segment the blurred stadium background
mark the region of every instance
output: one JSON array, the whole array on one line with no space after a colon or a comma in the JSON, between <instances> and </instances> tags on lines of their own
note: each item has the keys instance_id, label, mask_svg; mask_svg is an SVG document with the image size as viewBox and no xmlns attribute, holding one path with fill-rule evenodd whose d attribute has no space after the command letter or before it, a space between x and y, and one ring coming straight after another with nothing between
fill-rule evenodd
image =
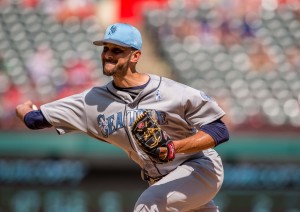
<instances>
[{"instance_id":1,"label":"blurred stadium background","mask_svg":"<svg viewBox=\"0 0 300 212\"><path fill-rule=\"evenodd\" d=\"M129 160L122 151L110 145L76 134L58 137L54 130L29 131L15 119L15 106L29 98L38 105L81 91L93 85L105 84L110 79L102 75L100 56L101 49L94 46L90 43L102 36L107 25L116 21L126 22L134 24L140 29L144 37L143 55L139 67L140 71L163 75L203 90L215 98L227 112L226 121L231 133L231 138L229 142L216 148L223 158L225 170L225 181L220 193L215 200L220 207L220 211L267 212L300 212L300 206L300 43L300 0L295 0L84 0L0 0L0 212L33 212L37 211L56 212L83 212L87 211L116 212L131 211L137 197L148 185L139 178L139 168Z\"/></svg>"}]
</instances>

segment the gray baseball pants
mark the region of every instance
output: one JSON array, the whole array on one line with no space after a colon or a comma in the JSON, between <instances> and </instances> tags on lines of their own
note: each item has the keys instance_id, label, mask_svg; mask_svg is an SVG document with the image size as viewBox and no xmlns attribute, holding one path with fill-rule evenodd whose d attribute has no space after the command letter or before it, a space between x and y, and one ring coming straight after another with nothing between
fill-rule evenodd
<instances>
[{"instance_id":1,"label":"gray baseball pants","mask_svg":"<svg viewBox=\"0 0 300 212\"><path fill-rule=\"evenodd\" d=\"M157 182L150 186L144 191L136 202L134 212L208 212L219 212L218 207L214 204L213 199L220 189L223 182L224 174L221 158L216 152L208 157L195 159L184 163Z\"/></svg>"}]
</instances>

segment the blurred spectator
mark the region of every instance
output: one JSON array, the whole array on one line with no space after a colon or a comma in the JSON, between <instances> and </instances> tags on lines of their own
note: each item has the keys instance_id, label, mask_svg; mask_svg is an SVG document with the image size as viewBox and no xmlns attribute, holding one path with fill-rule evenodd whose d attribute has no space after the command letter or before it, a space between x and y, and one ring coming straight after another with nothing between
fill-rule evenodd
<instances>
[{"instance_id":1,"label":"blurred spectator","mask_svg":"<svg viewBox=\"0 0 300 212\"><path fill-rule=\"evenodd\" d=\"M173 29L174 30L174 34L181 40L183 40L188 36L194 35L198 35L199 33L199 23L193 20L183 19L179 20L178 19L177 23Z\"/></svg>"},{"instance_id":2,"label":"blurred spectator","mask_svg":"<svg viewBox=\"0 0 300 212\"><path fill-rule=\"evenodd\" d=\"M62 4L57 13L57 19L63 22L70 17L75 16L81 19L83 19L93 15L95 15L95 6L91 0L64 0L63 4Z\"/></svg>"},{"instance_id":3,"label":"blurred spectator","mask_svg":"<svg viewBox=\"0 0 300 212\"><path fill-rule=\"evenodd\" d=\"M287 48L285 52L287 59L287 60L294 68L294 70L298 70L299 72L300 68L300 49L294 46L290 46L292 47Z\"/></svg>"},{"instance_id":4,"label":"blurred spectator","mask_svg":"<svg viewBox=\"0 0 300 212\"><path fill-rule=\"evenodd\" d=\"M39 84L46 79L49 79L52 69L52 64L53 54L51 49L46 45L42 44L38 48L36 52L30 57L29 58L27 62L27 66L29 74L35 85Z\"/></svg>"},{"instance_id":5,"label":"blurred spectator","mask_svg":"<svg viewBox=\"0 0 300 212\"><path fill-rule=\"evenodd\" d=\"M229 47L237 43L241 43L240 34L241 29L237 28L238 29L233 28L232 23L232 17L228 14L224 14L220 17L219 17L221 22L219 26L216 28L215 32L218 36L219 42L226 47Z\"/></svg>"},{"instance_id":6,"label":"blurred spectator","mask_svg":"<svg viewBox=\"0 0 300 212\"><path fill-rule=\"evenodd\" d=\"M295 16L300 22L300 2L298 8L294 9Z\"/></svg>"},{"instance_id":7,"label":"blurred spectator","mask_svg":"<svg viewBox=\"0 0 300 212\"><path fill-rule=\"evenodd\" d=\"M251 66L251 70L259 72L275 71L276 69L275 63L268 53L267 49L261 43L257 41L252 43L249 51L249 55L252 67Z\"/></svg>"},{"instance_id":8,"label":"blurred spectator","mask_svg":"<svg viewBox=\"0 0 300 212\"><path fill-rule=\"evenodd\" d=\"M251 38L255 37L255 29L253 25L253 21L254 22L256 17L255 17L250 14L245 14L243 18L242 17L241 32L241 37L244 38Z\"/></svg>"},{"instance_id":9,"label":"blurred spectator","mask_svg":"<svg viewBox=\"0 0 300 212\"><path fill-rule=\"evenodd\" d=\"M58 93L57 98L62 98L70 95L76 93L81 92L91 86L93 82L92 75L91 71L92 72L91 68L90 61L82 59L75 57L77 58L73 58L69 61L67 61L65 66L66 78L67 80L65 85Z\"/></svg>"},{"instance_id":10,"label":"blurred spectator","mask_svg":"<svg viewBox=\"0 0 300 212\"><path fill-rule=\"evenodd\" d=\"M2 55L0 53L0 72L6 72L7 69L6 68L5 61Z\"/></svg>"},{"instance_id":11,"label":"blurred spectator","mask_svg":"<svg viewBox=\"0 0 300 212\"><path fill-rule=\"evenodd\" d=\"M24 101L22 90L17 86L12 84L10 84L6 92L3 93L0 97L0 101L1 105L0 110L0 117L1 115L0 122L0 129L10 129L14 127L15 121L15 105L19 104L20 102Z\"/></svg>"},{"instance_id":12,"label":"blurred spectator","mask_svg":"<svg viewBox=\"0 0 300 212\"><path fill-rule=\"evenodd\" d=\"M42 8L45 13L50 14L56 16L58 20L63 22L64 21L70 17L75 16L80 18L83 19L87 17L95 14L95 8L94 4L92 0L50 0L52 1L44 0L21 0L21 3L22 7L27 8L36 8L39 6Z\"/></svg>"},{"instance_id":13,"label":"blurred spectator","mask_svg":"<svg viewBox=\"0 0 300 212\"><path fill-rule=\"evenodd\" d=\"M9 2L9 0L0 0L0 6L4 6L8 4Z\"/></svg>"},{"instance_id":14,"label":"blurred spectator","mask_svg":"<svg viewBox=\"0 0 300 212\"><path fill-rule=\"evenodd\" d=\"M22 0L21 3L22 7L27 8L36 8L39 4L39 0Z\"/></svg>"},{"instance_id":15,"label":"blurred spectator","mask_svg":"<svg viewBox=\"0 0 300 212\"><path fill-rule=\"evenodd\" d=\"M9 89L11 82L9 78L5 73L1 72L0 73L0 95L4 95Z\"/></svg>"},{"instance_id":16,"label":"blurred spectator","mask_svg":"<svg viewBox=\"0 0 300 212\"><path fill-rule=\"evenodd\" d=\"M83 87L88 84L89 85L90 85L91 79L91 72L89 64L89 61L78 58L79 59L74 59L67 64L66 70L68 78L68 83L73 86Z\"/></svg>"},{"instance_id":17,"label":"blurred spectator","mask_svg":"<svg viewBox=\"0 0 300 212\"><path fill-rule=\"evenodd\" d=\"M64 0L50 0L52 1L46 0L40 0L40 3L41 7L46 14L55 15L59 11L63 4Z\"/></svg>"}]
</instances>

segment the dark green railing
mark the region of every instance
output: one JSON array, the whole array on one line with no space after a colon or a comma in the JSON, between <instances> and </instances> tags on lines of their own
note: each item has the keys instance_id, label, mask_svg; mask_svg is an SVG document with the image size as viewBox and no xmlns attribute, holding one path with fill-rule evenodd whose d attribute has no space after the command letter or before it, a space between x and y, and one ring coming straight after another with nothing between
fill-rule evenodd
<instances>
[{"instance_id":1,"label":"dark green railing","mask_svg":"<svg viewBox=\"0 0 300 212\"><path fill-rule=\"evenodd\" d=\"M110 144L97 141L97 140L81 134L70 134L61 136L55 133L39 131L40 132L26 131L18 132L13 131L9 132L0 132L0 157L7 156L38 156L52 155L61 156L77 156L89 158L93 158L97 157L101 158L120 157L127 157L122 150ZM273 161L280 160L300 160L300 137L294 136L289 137L285 136L280 137L276 136L231 136L230 141L215 148L222 156L226 160L269 160Z\"/></svg>"}]
</instances>

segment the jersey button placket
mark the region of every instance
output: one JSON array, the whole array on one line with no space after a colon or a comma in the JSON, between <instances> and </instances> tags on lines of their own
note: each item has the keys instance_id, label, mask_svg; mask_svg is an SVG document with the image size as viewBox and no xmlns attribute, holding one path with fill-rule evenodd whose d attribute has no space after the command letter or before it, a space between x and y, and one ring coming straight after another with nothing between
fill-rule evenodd
<instances>
[{"instance_id":1,"label":"jersey button placket","mask_svg":"<svg viewBox=\"0 0 300 212\"><path fill-rule=\"evenodd\" d=\"M135 106L135 104L134 103L130 103L127 105L131 108L134 108Z\"/></svg>"}]
</instances>

